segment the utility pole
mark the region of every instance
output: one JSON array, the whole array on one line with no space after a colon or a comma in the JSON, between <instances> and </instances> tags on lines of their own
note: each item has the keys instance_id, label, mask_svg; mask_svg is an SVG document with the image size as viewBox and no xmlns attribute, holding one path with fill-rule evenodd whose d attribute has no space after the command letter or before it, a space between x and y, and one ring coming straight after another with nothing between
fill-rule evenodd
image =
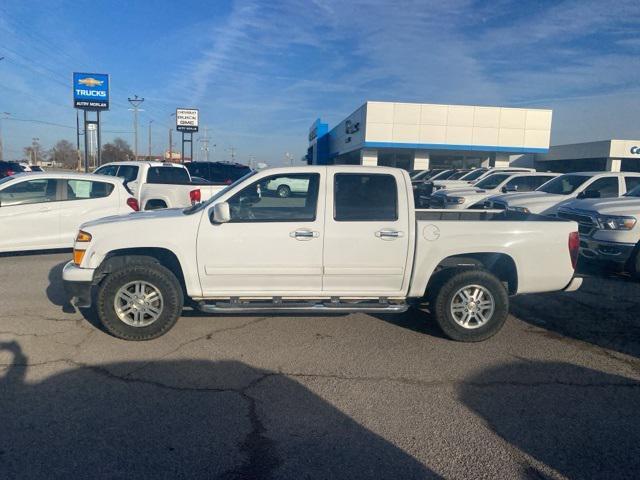
<instances>
[{"instance_id":1,"label":"utility pole","mask_svg":"<svg viewBox=\"0 0 640 480\"><path fill-rule=\"evenodd\" d=\"M9 112L2 112L2 116L0 116L0 161L5 159L4 158L4 144L3 139L2 122L3 118L7 119L10 114Z\"/></svg>"},{"instance_id":2,"label":"utility pole","mask_svg":"<svg viewBox=\"0 0 640 480\"><path fill-rule=\"evenodd\" d=\"M151 160L152 148L152 142L151 129L151 125L153 122L153 120L150 120L148 124L148 160Z\"/></svg>"},{"instance_id":3,"label":"utility pole","mask_svg":"<svg viewBox=\"0 0 640 480\"><path fill-rule=\"evenodd\" d=\"M285 161L291 166L293 166L293 156L288 152L286 152L285 155Z\"/></svg>"},{"instance_id":4,"label":"utility pole","mask_svg":"<svg viewBox=\"0 0 640 480\"><path fill-rule=\"evenodd\" d=\"M128 98L129 103L133 106L134 118L134 152L135 158L137 161L138 153L138 113L140 105L144 102L144 98L139 97L135 94L133 98Z\"/></svg>"},{"instance_id":5,"label":"utility pole","mask_svg":"<svg viewBox=\"0 0 640 480\"><path fill-rule=\"evenodd\" d=\"M231 162L235 163L235 151L237 150L233 146L229 148L230 152Z\"/></svg>"},{"instance_id":6,"label":"utility pole","mask_svg":"<svg viewBox=\"0 0 640 480\"><path fill-rule=\"evenodd\" d=\"M31 163L34 165L38 164L37 163L37 154L36 147L37 143L40 139L37 137L32 137L32 143L31 156L32 158Z\"/></svg>"}]
</instances>

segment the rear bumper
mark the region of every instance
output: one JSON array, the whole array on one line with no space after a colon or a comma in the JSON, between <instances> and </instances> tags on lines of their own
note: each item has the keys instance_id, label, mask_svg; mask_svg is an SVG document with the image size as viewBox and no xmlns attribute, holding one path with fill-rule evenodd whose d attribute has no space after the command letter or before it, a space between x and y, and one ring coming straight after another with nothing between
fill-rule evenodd
<instances>
[{"instance_id":1,"label":"rear bumper","mask_svg":"<svg viewBox=\"0 0 640 480\"><path fill-rule=\"evenodd\" d=\"M572 292L578 290L581 286L583 282L583 278L579 277L574 277L571 281L563 290L563 291L568 292Z\"/></svg>"},{"instance_id":2,"label":"rear bumper","mask_svg":"<svg viewBox=\"0 0 640 480\"><path fill-rule=\"evenodd\" d=\"M94 269L84 269L79 267L72 262L68 262L63 269L62 275L64 284L65 292L71 297L70 301L75 307L82 308L87 308L91 306L92 300L93 275Z\"/></svg>"}]
</instances>

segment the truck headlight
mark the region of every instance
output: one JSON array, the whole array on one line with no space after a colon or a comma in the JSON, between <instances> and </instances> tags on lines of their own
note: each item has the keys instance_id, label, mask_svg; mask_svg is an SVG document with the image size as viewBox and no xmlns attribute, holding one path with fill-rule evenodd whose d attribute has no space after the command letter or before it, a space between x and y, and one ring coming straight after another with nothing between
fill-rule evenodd
<instances>
[{"instance_id":1,"label":"truck headlight","mask_svg":"<svg viewBox=\"0 0 640 480\"><path fill-rule=\"evenodd\" d=\"M458 204L462 204L465 202L465 198L463 197L456 197L452 196L450 197L448 196L444 198L447 203Z\"/></svg>"},{"instance_id":2,"label":"truck headlight","mask_svg":"<svg viewBox=\"0 0 640 480\"><path fill-rule=\"evenodd\" d=\"M525 207L507 207L507 210L510 211L520 213L529 214L531 213L529 209Z\"/></svg>"},{"instance_id":3,"label":"truck headlight","mask_svg":"<svg viewBox=\"0 0 640 480\"><path fill-rule=\"evenodd\" d=\"M601 229L608 230L630 230L634 227L636 223L636 219L634 217L622 216L598 216L597 219Z\"/></svg>"}]
</instances>

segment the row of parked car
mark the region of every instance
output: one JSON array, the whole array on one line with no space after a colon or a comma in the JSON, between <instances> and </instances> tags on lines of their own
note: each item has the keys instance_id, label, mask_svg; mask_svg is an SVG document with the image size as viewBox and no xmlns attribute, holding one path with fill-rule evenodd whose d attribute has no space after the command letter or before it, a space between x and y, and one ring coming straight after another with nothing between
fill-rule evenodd
<instances>
[{"instance_id":1,"label":"row of parked car","mask_svg":"<svg viewBox=\"0 0 640 480\"><path fill-rule=\"evenodd\" d=\"M250 172L250 168L239 164L223 162L196 162L186 165L146 161L107 163L91 174L59 171L42 172L18 170L20 165L12 161L18 166L1 170L6 173L0 179L0 221L3 226L3 233L0 237L0 252L63 248L71 248L79 224L99 218L124 214L140 210L153 210L165 208L185 208L210 198L234 181ZM208 177L192 177L191 170Z\"/></svg>"},{"instance_id":2,"label":"row of parked car","mask_svg":"<svg viewBox=\"0 0 640 480\"><path fill-rule=\"evenodd\" d=\"M640 226L637 221L640 216L640 172L580 172L561 174L546 172L537 172L533 169L510 167L482 168L467 171L455 170L436 170L411 172L416 208L457 209L492 209L562 218L575 221L579 224L581 257L588 262L609 266L640 276Z\"/></svg>"}]
</instances>

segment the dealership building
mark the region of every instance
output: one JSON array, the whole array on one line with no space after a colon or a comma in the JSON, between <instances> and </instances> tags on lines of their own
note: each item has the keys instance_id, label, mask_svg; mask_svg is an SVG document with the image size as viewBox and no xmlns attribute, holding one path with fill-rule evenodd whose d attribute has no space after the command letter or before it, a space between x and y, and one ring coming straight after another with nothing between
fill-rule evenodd
<instances>
[{"instance_id":1,"label":"dealership building","mask_svg":"<svg viewBox=\"0 0 640 480\"><path fill-rule=\"evenodd\" d=\"M612 139L599 141L552 146L546 154L534 154L532 166L540 170L547 170L562 173L580 171L612 171L616 172L625 171L640 172L640 140L628 140ZM525 163L524 159L513 162L521 165Z\"/></svg>"},{"instance_id":2,"label":"dealership building","mask_svg":"<svg viewBox=\"0 0 640 480\"><path fill-rule=\"evenodd\" d=\"M310 127L307 160L308 164L352 164L393 166L411 170L446 167L507 166L514 155L545 153L549 150L552 110L477 106L383 102L367 102L332 129L319 119Z\"/></svg>"},{"instance_id":3,"label":"dealership building","mask_svg":"<svg viewBox=\"0 0 640 480\"><path fill-rule=\"evenodd\" d=\"M563 145L550 146L552 111L548 109L533 109L483 106L385 102L367 102L331 129L328 124L319 119L314 122L309 131L309 145L306 157L308 163L317 165L338 164L382 165L414 170L434 168L468 168L480 166L525 166L544 171L566 172L577 171L640 171L640 140L610 140Z\"/></svg>"}]
</instances>

